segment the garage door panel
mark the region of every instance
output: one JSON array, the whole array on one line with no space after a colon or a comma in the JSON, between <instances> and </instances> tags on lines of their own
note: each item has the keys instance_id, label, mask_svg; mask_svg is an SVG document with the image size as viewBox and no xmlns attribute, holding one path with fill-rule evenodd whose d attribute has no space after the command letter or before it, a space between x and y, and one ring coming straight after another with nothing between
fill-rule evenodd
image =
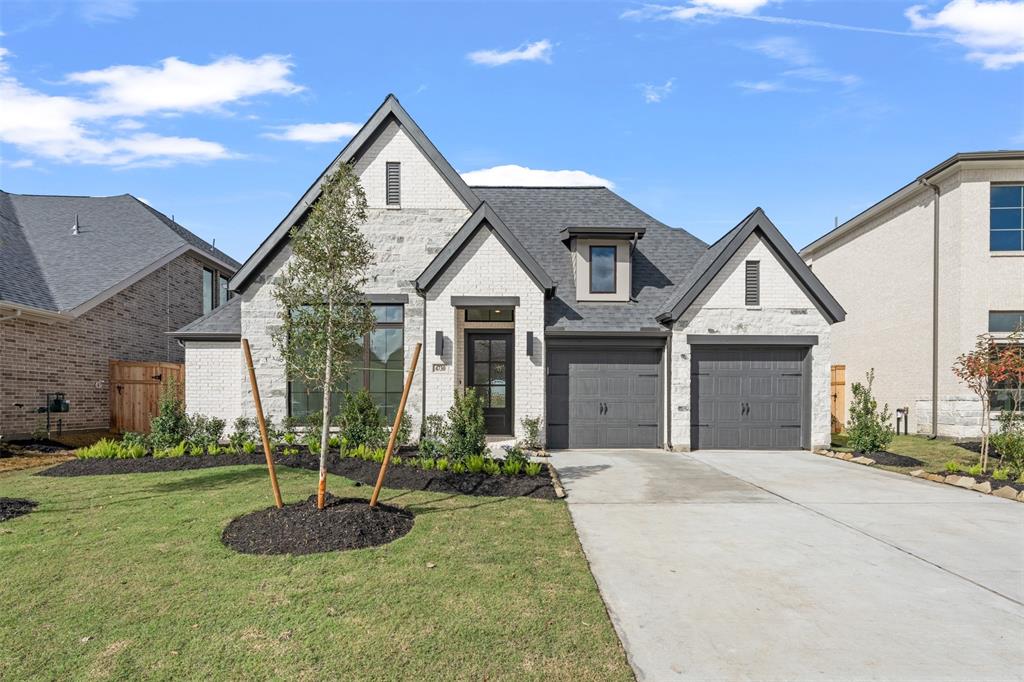
<instances>
[{"instance_id":1,"label":"garage door panel","mask_svg":"<svg viewBox=\"0 0 1024 682\"><path fill-rule=\"evenodd\" d=\"M776 379L775 395L780 396L790 396L794 397L799 396L802 388L802 376L781 376Z\"/></svg>"},{"instance_id":2,"label":"garage door panel","mask_svg":"<svg viewBox=\"0 0 1024 682\"><path fill-rule=\"evenodd\" d=\"M787 425L792 424L799 424L801 420L801 407L799 403L793 402L779 402L774 404L774 421Z\"/></svg>"},{"instance_id":3,"label":"garage door panel","mask_svg":"<svg viewBox=\"0 0 1024 682\"><path fill-rule=\"evenodd\" d=\"M651 401L649 402L638 402L633 404L633 417L637 423L659 423L659 410L657 401Z\"/></svg>"},{"instance_id":4,"label":"garage door panel","mask_svg":"<svg viewBox=\"0 0 1024 682\"><path fill-rule=\"evenodd\" d=\"M785 428L776 429L774 433L775 443L774 447L780 449L798 449L800 446L800 429L797 427L783 427Z\"/></svg>"},{"instance_id":5,"label":"garage door panel","mask_svg":"<svg viewBox=\"0 0 1024 682\"><path fill-rule=\"evenodd\" d=\"M600 395L608 399L620 399L625 398L630 395L630 376L625 373L602 378L601 385Z\"/></svg>"},{"instance_id":6,"label":"garage door panel","mask_svg":"<svg viewBox=\"0 0 1024 682\"><path fill-rule=\"evenodd\" d=\"M750 397L764 397L771 398L775 393L773 383L773 378L769 376L752 376L748 378L749 384L749 388L747 392Z\"/></svg>"},{"instance_id":7,"label":"garage door panel","mask_svg":"<svg viewBox=\"0 0 1024 682\"><path fill-rule=\"evenodd\" d=\"M713 383L715 387L714 392L716 396L739 396L743 394L743 377L728 375L726 376L713 376Z\"/></svg>"},{"instance_id":8,"label":"garage door panel","mask_svg":"<svg viewBox=\"0 0 1024 682\"><path fill-rule=\"evenodd\" d=\"M742 409L742 401L718 400L713 403L713 408L711 411L711 416L714 421L720 423L739 422L741 417Z\"/></svg>"}]
</instances>

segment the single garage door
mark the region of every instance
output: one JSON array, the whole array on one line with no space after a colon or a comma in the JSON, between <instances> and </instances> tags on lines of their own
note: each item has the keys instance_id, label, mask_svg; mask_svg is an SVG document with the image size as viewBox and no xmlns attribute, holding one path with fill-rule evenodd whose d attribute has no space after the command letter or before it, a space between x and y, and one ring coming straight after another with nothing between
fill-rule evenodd
<instances>
[{"instance_id":1,"label":"single garage door","mask_svg":"<svg viewBox=\"0 0 1024 682\"><path fill-rule=\"evenodd\" d=\"M805 361L808 349L799 347L748 347L694 346L691 363L691 449L799 449L804 442L809 398L805 384Z\"/></svg>"},{"instance_id":2,"label":"single garage door","mask_svg":"<svg viewBox=\"0 0 1024 682\"><path fill-rule=\"evenodd\" d=\"M661 348L608 348L551 349L548 354L547 405L548 447L555 448L653 448L661 446L660 369L662 354Z\"/></svg>"}]
</instances>

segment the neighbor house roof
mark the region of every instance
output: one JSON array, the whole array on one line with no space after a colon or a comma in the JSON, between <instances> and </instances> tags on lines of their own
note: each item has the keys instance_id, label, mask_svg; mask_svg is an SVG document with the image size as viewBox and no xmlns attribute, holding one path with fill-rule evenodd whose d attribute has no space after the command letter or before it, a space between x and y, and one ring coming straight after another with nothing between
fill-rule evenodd
<instances>
[{"instance_id":1,"label":"neighbor house roof","mask_svg":"<svg viewBox=\"0 0 1024 682\"><path fill-rule=\"evenodd\" d=\"M480 200L422 131L393 94L389 94L381 105L299 200L287 215L242 266L230 282L231 290L241 290L267 259L271 258L288 241L291 229L303 216L320 195L322 186L327 177L341 165L359 157L389 123L394 121L402 128L459 197L471 212L479 208Z\"/></svg>"},{"instance_id":2,"label":"neighbor house roof","mask_svg":"<svg viewBox=\"0 0 1024 682\"><path fill-rule=\"evenodd\" d=\"M226 302L200 318L181 328L167 334L183 340L238 341L241 337L241 296L234 296Z\"/></svg>"},{"instance_id":3,"label":"neighbor house roof","mask_svg":"<svg viewBox=\"0 0 1024 682\"><path fill-rule=\"evenodd\" d=\"M670 227L658 221L605 187L473 187L473 191L490 206L555 282L554 297L546 303L546 326L549 331L583 332L594 331L626 332L662 329L656 319L665 299L688 274L707 248L706 244L684 230ZM631 300L626 303L581 302L576 300L576 285L563 229L579 226L589 226L631 232L643 230L643 239L637 241L632 260L632 283Z\"/></svg>"},{"instance_id":4,"label":"neighbor house roof","mask_svg":"<svg viewBox=\"0 0 1024 682\"><path fill-rule=\"evenodd\" d=\"M992 151L964 152L955 154L936 165L899 189L833 229L801 249L800 255L804 257L812 256L817 251L831 244L838 239L861 226L874 217L924 191L931 191L928 185L944 173L961 164L984 165L1024 161L1024 150L998 150Z\"/></svg>"},{"instance_id":5,"label":"neighbor house roof","mask_svg":"<svg viewBox=\"0 0 1024 682\"><path fill-rule=\"evenodd\" d=\"M14 194L0 191L0 273L0 306L40 312L77 316L182 254L192 252L231 273L239 266L237 262L161 213L129 194L106 197L30 195ZM73 229L77 219L77 235Z\"/></svg>"},{"instance_id":6,"label":"neighbor house roof","mask_svg":"<svg viewBox=\"0 0 1024 682\"><path fill-rule=\"evenodd\" d=\"M660 322L669 323L678 320L724 267L751 235L756 234L775 254L790 271L794 279L808 297L814 301L831 322L839 322L846 318L844 310L782 235L759 206L718 241L709 248L689 274L666 300L662 310L657 317Z\"/></svg>"}]
</instances>

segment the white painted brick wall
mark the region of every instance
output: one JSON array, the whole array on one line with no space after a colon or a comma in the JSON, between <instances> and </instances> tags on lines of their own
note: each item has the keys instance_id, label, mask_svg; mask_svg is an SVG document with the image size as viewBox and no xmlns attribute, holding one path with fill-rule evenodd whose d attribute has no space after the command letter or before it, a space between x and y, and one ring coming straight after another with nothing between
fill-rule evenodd
<instances>
[{"instance_id":1,"label":"white painted brick wall","mask_svg":"<svg viewBox=\"0 0 1024 682\"><path fill-rule=\"evenodd\" d=\"M812 447L826 447L830 441L830 324L799 287L771 250L756 235L749 238L673 327L672 352L672 377L669 389L672 408L672 446L678 450L688 450L690 446L690 359L692 351L686 340L688 334L759 335L816 335L820 341L812 349L812 412L811 439ZM745 260L760 260L761 306L749 309L745 304Z\"/></svg>"},{"instance_id":2,"label":"white painted brick wall","mask_svg":"<svg viewBox=\"0 0 1024 682\"><path fill-rule=\"evenodd\" d=\"M229 431L233 421L242 414L241 405L241 381L247 381L240 343L230 341L187 341L185 352L185 395L186 411L191 414L198 413L226 420Z\"/></svg>"},{"instance_id":3,"label":"white painted brick wall","mask_svg":"<svg viewBox=\"0 0 1024 682\"><path fill-rule=\"evenodd\" d=\"M392 123L375 141L355 166L366 194L369 207L368 219L362 230L374 248L377 261L369 273L368 293L409 295L404 324L405 368L410 366L415 343L423 340L423 300L415 290L413 281L471 214L442 177L397 124ZM242 296L242 334L250 340L264 409L278 420L287 414L287 384L283 363L273 347L271 333L279 324L271 282L290 256L290 249L286 246L263 270ZM399 160L402 164L402 209L385 208L385 163ZM422 372L418 369L410 393L407 410L413 424L413 432L418 434L422 412ZM255 414L247 381L241 387L243 411L250 416ZM428 349L425 343L419 363L429 362Z\"/></svg>"},{"instance_id":4,"label":"white painted brick wall","mask_svg":"<svg viewBox=\"0 0 1024 682\"><path fill-rule=\"evenodd\" d=\"M543 425L545 410L545 361L542 341L544 332L544 294L492 233L482 227L434 284L427 296L427 320L429 343L427 386L427 414L445 414L451 405L456 387L462 384L462 357L465 352L463 326L457 322L460 312L451 306L451 296L520 296L520 306L515 310L514 371L514 407L515 437L523 437L521 419L525 417L540 417ZM445 339L443 356L435 355L434 339L435 331L442 331ZM534 333L534 352L532 357L526 356L526 335L529 330Z\"/></svg>"}]
</instances>

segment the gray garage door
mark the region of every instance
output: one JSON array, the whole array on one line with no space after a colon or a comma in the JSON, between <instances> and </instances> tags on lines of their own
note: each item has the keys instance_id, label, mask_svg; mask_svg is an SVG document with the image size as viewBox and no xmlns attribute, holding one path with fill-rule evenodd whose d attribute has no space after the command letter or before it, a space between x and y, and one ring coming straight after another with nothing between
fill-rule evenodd
<instances>
[{"instance_id":1,"label":"gray garage door","mask_svg":"<svg viewBox=\"0 0 1024 682\"><path fill-rule=\"evenodd\" d=\"M709 347L694 347L691 364L691 448L696 449L798 449L803 443L808 401L804 372L807 349L792 347Z\"/></svg>"},{"instance_id":2,"label":"gray garage door","mask_svg":"<svg viewBox=\"0 0 1024 682\"><path fill-rule=\"evenodd\" d=\"M660 446L660 376L661 348L634 349L608 348L604 349L555 349L548 352L547 411L548 447L555 448L652 448Z\"/></svg>"}]
</instances>

